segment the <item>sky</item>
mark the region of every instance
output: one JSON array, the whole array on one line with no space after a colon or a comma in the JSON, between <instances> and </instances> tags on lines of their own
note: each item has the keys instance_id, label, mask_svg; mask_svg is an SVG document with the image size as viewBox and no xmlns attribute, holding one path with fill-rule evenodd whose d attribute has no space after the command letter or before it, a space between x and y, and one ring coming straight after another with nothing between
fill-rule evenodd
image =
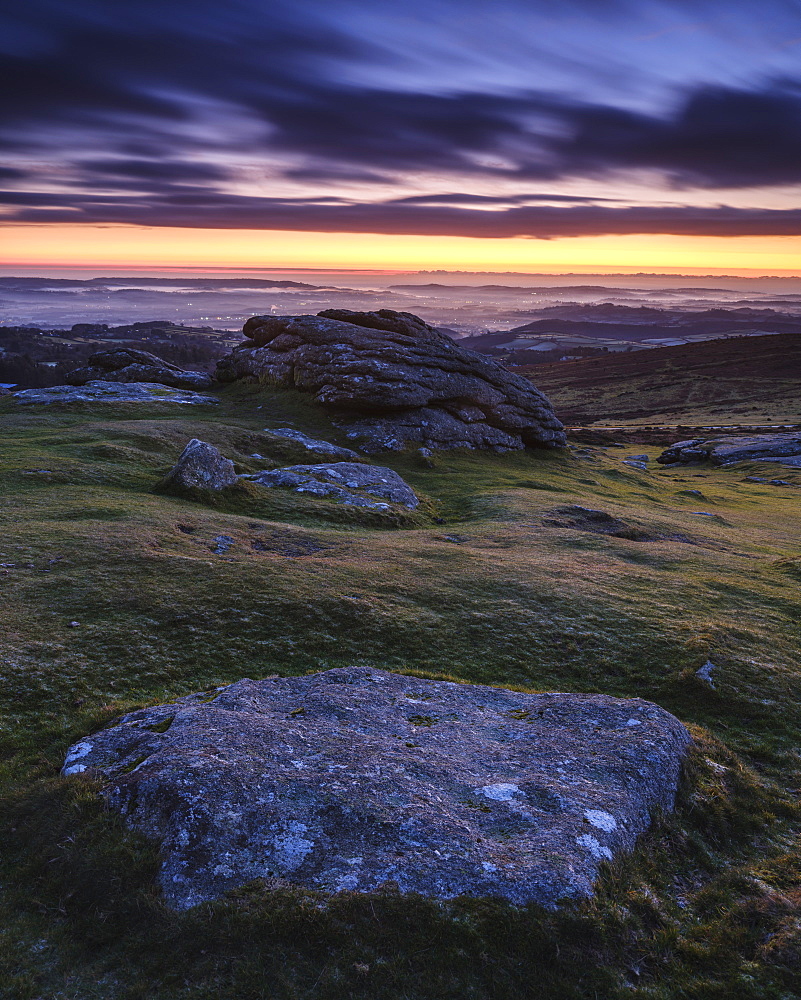
<instances>
[{"instance_id":1,"label":"sky","mask_svg":"<svg viewBox=\"0 0 801 1000\"><path fill-rule=\"evenodd\" d=\"M801 273L801 0L548 0L191 0L25 0L0 0L0 58L7 96L0 110L0 265L448 268L492 270L676 270L691 273Z\"/></svg>"}]
</instances>

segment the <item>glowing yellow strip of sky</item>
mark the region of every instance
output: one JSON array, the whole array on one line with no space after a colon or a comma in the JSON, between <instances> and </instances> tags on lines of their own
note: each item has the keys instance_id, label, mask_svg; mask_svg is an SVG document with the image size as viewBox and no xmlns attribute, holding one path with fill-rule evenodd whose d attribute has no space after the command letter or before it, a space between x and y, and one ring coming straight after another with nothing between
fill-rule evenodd
<instances>
[{"instance_id":1,"label":"glowing yellow strip of sky","mask_svg":"<svg viewBox=\"0 0 801 1000\"><path fill-rule=\"evenodd\" d=\"M801 237L699 237L644 235L586 237L542 240L276 231L162 228L115 225L57 224L10 224L0 228L0 263L6 271L14 265L31 266L167 267L171 266L288 268L292 267L497 270L613 270L620 269L719 272L801 273Z\"/></svg>"}]
</instances>

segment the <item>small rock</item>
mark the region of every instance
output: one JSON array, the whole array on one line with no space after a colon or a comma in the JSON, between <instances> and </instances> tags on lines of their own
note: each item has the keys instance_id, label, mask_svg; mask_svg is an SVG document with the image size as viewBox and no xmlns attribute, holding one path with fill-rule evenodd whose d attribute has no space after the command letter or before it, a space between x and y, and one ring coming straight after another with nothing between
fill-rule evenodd
<instances>
[{"instance_id":1,"label":"small rock","mask_svg":"<svg viewBox=\"0 0 801 1000\"><path fill-rule=\"evenodd\" d=\"M191 439L179 457L176 464L156 488L160 492L182 492L188 489L219 490L237 483L237 476L233 462L226 458L213 446L197 439Z\"/></svg>"},{"instance_id":2,"label":"small rock","mask_svg":"<svg viewBox=\"0 0 801 1000\"><path fill-rule=\"evenodd\" d=\"M551 516L543 520L544 524L575 529L636 541L654 541L660 539L659 535L633 526L607 512L578 505L563 506L550 511Z\"/></svg>"},{"instance_id":3,"label":"small rock","mask_svg":"<svg viewBox=\"0 0 801 1000\"><path fill-rule=\"evenodd\" d=\"M77 621L72 621L68 623L68 627L71 628L79 627L80 623Z\"/></svg>"},{"instance_id":4,"label":"small rock","mask_svg":"<svg viewBox=\"0 0 801 1000\"><path fill-rule=\"evenodd\" d=\"M287 487L301 493L305 492L327 497L356 506L388 509L388 503L378 503L371 498L375 497L413 509L419 505L419 500L409 485L394 471L385 467L343 462L326 464L293 466L281 469L256 473L243 477L259 485L267 487Z\"/></svg>"},{"instance_id":5,"label":"small rock","mask_svg":"<svg viewBox=\"0 0 801 1000\"><path fill-rule=\"evenodd\" d=\"M626 459L621 463L631 467L633 467L644 471L648 469L648 466L643 462Z\"/></svg>"},{"instance_id":6,"label":"small rock","mask_svg":"<svg viewBox=\"0 0 801 1000\"><path fill-rule=\"evenodd\" d=\"M330 455L337 458L358 460L361 456L356 452L350 449L342 447L326 441L312 438L299 431L289 428L270 429L266 427L265 432L292 440L311 452Z\"/></svg>"},{"instance_id":7,"label":"small rock","mask_svg":"<svg viewBox=\"0 0 801 1000\"><path fill-rule=\"evenodd\" d=\"M728 465L744 461L776 461L791 465L801 465L801 432L788 433L772 433L753 435L710 438L698 438L674 443L656 459L661 464L686 464L704 461L709 461L717 465Z\"/></svg>"},{"instance_id":8,"label":"small rock","mask_svg":"<svg viewBox=\"0 0 801 1000\"><path fill-rule=\"evenodd\" d=\"M700 680L707 684L711 689L715 690L715 685L712 679L712 672L718 668L710 661L708 659L704 665L695 672L695 676Z\"/></svg>"},{"instance_id":9,"label":"small rock","mask_svg":"<svg viewBox=\"0 0 801 1000\"><path fill-rule=\"evenodd\" d=\"M218 535L213 540L215 547L211 550L215 554L225 554L231 546L235 543L233 537L226 535Z\"/></svg>"},{"instance_id":10,"label":"small rock","mask_svg":"<svg viewBox=\"0 0 801 1000\"><path fill-rule=\"evenodd\" d=\"M626 457L625 461L645 463L649 463L649 456L644 454L640 455L634 455Z\"/></svg>"}]
</instances>

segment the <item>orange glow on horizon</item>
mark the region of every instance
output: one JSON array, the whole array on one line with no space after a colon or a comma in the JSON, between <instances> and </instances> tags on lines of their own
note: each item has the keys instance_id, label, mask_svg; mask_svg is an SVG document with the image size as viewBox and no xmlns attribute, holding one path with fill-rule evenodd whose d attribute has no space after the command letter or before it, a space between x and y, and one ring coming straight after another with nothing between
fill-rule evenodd
<instances>
[{"instance_id":1,"label":"orange glow on horizon","mask_svg":"<svg viewBox=\"0 0 801 1000\"><path fill-rule=\"evenodd\" d=\"M165 228L116 225L57 224L8 224L0 229L0 265L6 271L13 267L192 268L241 268L393 271L397 270L542 271L650 271L801 276L801 237L700 237L645 235L578 237L542 240L516 238L492 239L457 237L282 231Z\"/></svg>"}]
</instances>

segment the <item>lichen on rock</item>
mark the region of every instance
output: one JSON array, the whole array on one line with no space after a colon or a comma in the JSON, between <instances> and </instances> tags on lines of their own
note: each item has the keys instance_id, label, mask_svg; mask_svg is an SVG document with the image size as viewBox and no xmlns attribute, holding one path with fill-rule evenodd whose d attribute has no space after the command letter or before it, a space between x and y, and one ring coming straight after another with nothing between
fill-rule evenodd
<instances>
[{"instance_id":1,"label":"lichen on rock","mask_svg":"<svg viewBox=\"0 0 801 1000\"><path fill-rule=\"evenodd\" d=\"M601 864L632 847L656 808L671 810L690 737L681 722L649 701L577 694L526 694L499 688L413 678L366 667L329 670L299 678L244 679L213 692L130 713L113 726L83 739L69 750L62 773L102 776L106 801L136 829L160 843L162 862L160 881L167 903L180 910L217 897L254 879L280 880L329 894L345 890L374 891L387 884L441 900L463 895L501 897L517 905L535 901L546 906L590 895Z\"/></svg>"},{"instance_id":2,"label":"lichen on rock","mask_svg":"<svg viewBox=\"0 0 801 1000\"><path fill-rule=\"evenodd\" d=\"M300 465L260 472L242 477L264 487L285 487L299 492L328 497L351 505L386 509L389 503L399 504L410 509L418 507L420 501L412 489L399 475L389 468L350 462L336 462L311 465Z\"/></svg>"}]
</instances>

